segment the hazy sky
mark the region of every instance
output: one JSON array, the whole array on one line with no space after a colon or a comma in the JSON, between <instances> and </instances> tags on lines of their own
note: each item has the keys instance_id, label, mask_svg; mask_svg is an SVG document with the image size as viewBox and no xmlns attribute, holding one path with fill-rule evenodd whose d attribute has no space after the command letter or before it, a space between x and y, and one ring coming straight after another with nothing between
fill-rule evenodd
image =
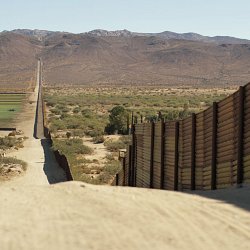
<instances>
[{"instance_id":1,"label":"hazy sky","mask_svg":"<svg viewBox=\"0 0 250 250\"><path fill-rule=\"evenodd\" d=\"M194 32L206 35L227 35L250 39L250 0L147 0L0 0L0 31L5 30L10 30L18 28L41 29L66 31L78 33L92 30L93 29L106 29L110 30L123 29L140 32L151 32L172 31L181 33L188 32Z\"/></svg>"}]
</instances>

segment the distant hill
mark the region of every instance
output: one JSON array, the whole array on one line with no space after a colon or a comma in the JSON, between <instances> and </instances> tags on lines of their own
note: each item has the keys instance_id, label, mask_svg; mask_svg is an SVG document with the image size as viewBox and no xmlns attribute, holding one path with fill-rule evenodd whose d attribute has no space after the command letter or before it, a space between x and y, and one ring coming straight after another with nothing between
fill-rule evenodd
<instances>
[{"instance_id":1,"label":"distant hill","mask_svg":"<svg viewBox=\"0 0 250 250\"><path fill-rule=\"evenodd\" d=\"M123 30L110 31L98 29L87 32L81 34L86 34L91 36L104 37L110 36L115 37L128 37L145 36L147 37L152 36L157 37L168 40L171 39L181 40L198 41L216 43L221 44L225 43L230 44L250 44L250 40L237 38L228 36L215 36L213 37L205 36L195 33L178 33L166 31L159 33L144 33L132 32L125 29ZM13 33L31 36L37 37L40 41L41 40L47 37L59 34L71 34L68 32L50 31L44 30L40 30L34 29L36 30L22 29L11 30L12 34Z\"/></svg>"},{"instance_id":2,"label":"distant hill","mask_svg":"<svg viewBox=\"0 0 250 250\"><path fill-rule=\"evenodd\" d=\"M23 84L34 78L34 72L37 58L42 57L44 64L44 83L55 85L83 84L140 85L146 84L207 86L244 84L250 81L250 41L231 37L207 37L193 33L179 34L171 32L166 32L154 34L134 33L126 30L116 31L94 30L86 33L76 34L65 32L59 32L35 30L19 30L0 33L0 85L18 83Z\"/></svg>"},{"instance_id":3,"label":"distant hill","mask_svg":"<svg viewBox=\"0 0 250 250\"><path fill-rule=\"evenodd\" d=\"M208 42L222 44L220 43L239 44L250 44L250 40L237 38L228 36L213 36L215 37L203 36L202 35L195 33L181 33L183 34L167 31L159 33L141 33L131 32L127 30L110 31L97 29L86 33L87 34L93 36L98 36L102 37L107 36L130 37L139 36L153 36L168 40L171 39L183 40L198 41Z\"/></svg>"},{"instance_id":4,"label":"distant hill","mask_svg":"<svg viewBox=\"0 0 250 250\"><path fill-rule=\"evenodd\" d=\"M39 41L35 38L22 35L11 32L4 32L0 34L0 87L3 89L23 89L32 88L31 84L34 82L35 76L35 70L37 65L37 61L36 56L41 50L41 46Z\"/></svg>"}]
</instances>

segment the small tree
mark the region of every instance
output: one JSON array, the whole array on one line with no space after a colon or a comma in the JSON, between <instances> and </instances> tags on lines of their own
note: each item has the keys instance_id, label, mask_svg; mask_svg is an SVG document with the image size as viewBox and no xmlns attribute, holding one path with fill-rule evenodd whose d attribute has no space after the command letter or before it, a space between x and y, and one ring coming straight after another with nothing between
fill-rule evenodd
<instances>
[{"instance_id":1,"label":"small tree","mask_svg":"<svg viewBox=\"0 0 250 250\"><path fill-rule=\"evenodd\" d=\"M109 120L109 124L106 126L105 131L109 134L117 133L121 134L125 134L127 130L127 121L128 111L122 106L116 106L110 111Z\"/></svg>"},{"instance_id":2,"label":"small tree","mask_svg":"<svg viewBox=\"0 0 250 250\"><path fill-rule=\"evenodd\" d=\"M71 132L66 132L66 137L69 139L71 136L72 135Z\"/></svg>"}]
</instances>

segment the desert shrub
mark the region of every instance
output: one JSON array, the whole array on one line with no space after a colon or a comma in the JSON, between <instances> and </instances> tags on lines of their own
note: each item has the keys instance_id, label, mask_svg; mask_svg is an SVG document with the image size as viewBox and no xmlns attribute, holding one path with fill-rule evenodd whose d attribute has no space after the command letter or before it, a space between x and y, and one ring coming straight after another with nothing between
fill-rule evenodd
<instances>
[{"instance_id":1,"label":"desert shrub","mask_svg":"<svg viewBox=\"0 0 250 250\"><path fill-rule=\"evenodd\" d=\"M93 116L93 112L89 109L83 109L81 112L83 117L87 118L91 118Z\"/></svg>"},{"instance_id":2,"label":"desert shrub","mask_svg":"<svg viewBox=\"0 0 250 250\"><path fill-rule=\"evenodd\" d=\"M45 102L48 107L55 107L56 103L55 97L47 94L46 92L43 96L43 98Z\"/></svg>"},{"instance_id":3,"label":"desert shrub","mask_svg":"<svg viewBox=\"0 0 250 250\"><path fill-rule=\"evenodd\" d=\"M110 135L113 134L117 133L118 131L116 129L115 125L111 124L108 124L105 128L105 132Z\"/></svg>"},{"instance_id":4,"label":"desert shrub","mask_svg":"<svg viewBox=\"0 0 250 250\"><path fill-rule=\"evenodd\" d=\"M97 136L93 138L93 142L97 144L99 143L103 143L105 140L104 136L102 135L98 135L100 136Z\"/></svg>"},{"instance_id":5,"label":"desert shrub","mask_svg":"<svg viewBox=\"0 0 250 250\"><path fill-rule=\"evenodd\" d=\"M46 105L50 107L54 107L55 106L55 102L53 101L48 101L47 100Z\"/></svg>"},{"instance_id":6,"label":"desert shrub","mask_svg":"<svg viewBox=\"0 0 250 250\"><path fill-rule=\"evenodd\" d=\"M59 110L55 108L51 109L50 108L50 112L53 114L57 115L61 115L62 114L61 110Z\"/></svg>"},{"instance_id":7,"label":"desert shrub","mask_svg":"<svg viewBox=\"0 0 250 250\"><path fill-rule=\"evenodd\" d=\"M63 120L64 120L71 117L71 115L67 113L63 113L60 115L60 119Z\"/></svg>"},{"instance_id":8,"label":"desert shrub","mask_svg":"<svg viewBox=\"0 0 250 250\"><path fill-rule=\"evenodd\" d=\"M181 119L185 118L189 116L193 113L191 110L182 110L184 111L180 111L179 114L179 119Z\"/></svg>"},{"instance_id":9,"label":"desert shrub","mask_svg":"<svg viewBox=\"0 0 250 250\"><path fill-rule=\"evenodd\" d=\"M68 131L67 133L66 131L66 137L69 139L72 135L72 133Z\"/></svg>"},{"instance_id":10,"label":"desert shrub","mask_svg":"<svg viewBox=\"0 0 250 250\"><path fill-rule=\"evenodd\" d=\"M106 126L105 131L109 134L113 134L117 132L117 133L124 134L127 132L127 123L128 111L122 106L116 106L110 111L109 120L109 124Z\"/></svg>"},{"instance_id":11,"label":"desert shrub","mask_svg":"<svg viewBox=\"0 0 250 250\"><path fill-rule=\"evenodd\" d=\"M94 151L91 148L83 144L81 139L74 138L72 139L63 140L59 140L57 139L53 140L53 148L54 150L58 150L63 154L70 157L70 156L78 154L90 154Z\"/></svg>"},{"instance_id":12,"label":"desert shrub","mask_svg":"<svg viewBox=\"0 0 250 250\"><path fill-rule=\"evenodd\" d=\"M11 131L8 135L8 136L12 136L12 137L16 136L16 131L14 130L15 131Z\"/></svg>"},{"instance_id":13,"label":"desert shrub","mask_svg":"<svg viewBox=\"0 0 250 250\"><path fill-rule=\"evenodd\" d=\"M179 119L180 115L179 116L180 111L176 110L168 110L170 111L166 111L168 112L164 115L162 116L166 119L164 120L174 120Z\"/></svg>"},{"instance_id":14,"label":"desert shrub","mask_svg":"<svg viewBox=\"0 0 250 250\"><path fill-rule=\"evenodd\" d=\"M74 129L83 128L84 126L84 122L81 117L82 116L68 116L64 119L62 119L62 120L65 125L67 129Z\"/></svg>"},{"instance_id":15,"label":"desert shrub","mask_svg":"<svg viewBox=\"0 0 250 250\"><path fill-rule=\"evenodd\" d=\"M108 153L106 156L106 160L108 161L112 161L115 160L114 155L112 153Z\"/></svg>"},{"instance_id":16,"label":"desert shrub","mask_svg":"<svg viewBox=\"0 0 250 250\"><path fill-rule=\"evenodd\" d=\"M22 147L23 144L21 140L14 137L4 136L6 137L0 137L0 149L6 150L7 149L11 148L15 146L16 147Z\"/></svg>"},{"instance_id":17,"label":"desert shrub","mask_svg":"<svg viewBox=\"0 0 250 250\"><path fill-rule=\"evenodd\" d=\"M112 161L107 161L104 167L102 172L101 173L97 178L99 183L104 184L110 183L110 182L113 178L121 169L121 165L119 161L115 160L110 160Z\"/></svg>"},{"instance_id":18,"label":"desert shrub","mask_svg":"<svg viewBox=\"0 0 250 250\"><path fill-rule=\"evenodd\" d=\"M114 175L118 173L121 169L121 165L119 161L117 160L110 160L112 161L107 161L107 162L104 167L103 171L109 173L110 175Z\"/></svg>"},{"instance_id":19,"label":"desert shrub","mask_svg":"<svg viewBox=\"0 0 250 250\"><path fill-rule=\"evenodd\" d=\"M64 107L63 106L61 110L63 113L67 113L71 110L67 107L65 106Z\"/></svg>"},{"instance_id":20,"label":"desert shrub","mask_svg":"<svg viewBox=\"0 0 250 250\"><path fill-rule=\"evenodd\" d=\"M119 150L119 149L123 149L126 148L126 144L121 140L120 139L115 141L109 140L104 143L104 144L107 148L108 151L115 152Z\"/></svg>"},{"instance_id":21,"label":"desert shrub","mask_svg":"<svg viewBox=\"0 0 250 250\"><path fill-rule=\"evenodd\" d=\"M78 114L81 110L81 108L79 107L75 107L73 110L74 115L75 114Z\"/></svg>"},{"instance_id":22,"label":"desert shrub","mask_svg":"<svg viewBox=\"0 0 250 250\"><path fill-rule=\"evenodd\" d=\"M103 135L104 133L103 128L96 127L96 128L87 129L85 132L86 135L90 136L96 138L94 137L99 137Z\"/></svg>"},{"instance_id":23,"label":"desert shrub","mask_svg":"<svg viewBox=\"0 0 250 250\"><path fill-rule=\"evenodd\" d=\"M84 137L85 134L83 129L74 129L76 130L72 130L72 136L83 137Z\"/></svg>"},{"instance_id":24,"label":"desert shrub","mask_svg":"<svg viewBox=\"0 0 250 250\"><path fill-rule=\"evenodd\" d=\"M0 157L0 166L4 164L18 164L22 166L23 170L26 170L27 168L27 163L21 160L11 157ZM1 172L1 167L0 170Z\"/></svg>"},{"instance_id":25,"label":"desert shrub","mask_svg":"<svg viewBox=\"0 0 250 250\"><path fill-rule=\"evenodd\" d=\"M65 123L61 120L59 119L51 119L50 125L49 127L51 132L57 132L55 131L66 129Z\"/></svg>"},{"instance_id":26,"label":"desert shrub","mask_svg":"<svg viewBox=\"0 0 250 250\"><path fill-rule=\"evenodd\" d=\"M130 144L132 140L132 136L130 135L123 135L118 139L121 140L125 145L129 145Z\"/></svg>"}]
</instances>

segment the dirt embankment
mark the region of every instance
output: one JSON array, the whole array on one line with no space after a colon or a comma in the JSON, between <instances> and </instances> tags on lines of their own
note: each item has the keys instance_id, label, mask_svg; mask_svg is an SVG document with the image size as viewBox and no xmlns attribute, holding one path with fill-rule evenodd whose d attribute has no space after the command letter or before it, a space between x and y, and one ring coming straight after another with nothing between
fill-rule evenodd
<instances>
[{"instance_id":1,"label":"dirt embankment","mask_svg":"<svg viewBox=\"0 0 250 250\"><path fill-rule=\"evenodd\" d=\"M200 196L174 192L121 187L93 186L78 182L68 182L49 186L40 185L18 186L9 184L0 187L0 204L1 209L0 218L0 245L2 250L13 249L27 250L32 249L75 249L115 249L163 249L198 249L221 249L248 249L250 242L250 219L249 210L245 210L223 201L223 196L229 195L227 190L220 194L220 200L207 199ZM249 197L250 188L234 189L230 191L232 195L246 201L245 208L250 210Z\"/></svg>"}]
</instances>

